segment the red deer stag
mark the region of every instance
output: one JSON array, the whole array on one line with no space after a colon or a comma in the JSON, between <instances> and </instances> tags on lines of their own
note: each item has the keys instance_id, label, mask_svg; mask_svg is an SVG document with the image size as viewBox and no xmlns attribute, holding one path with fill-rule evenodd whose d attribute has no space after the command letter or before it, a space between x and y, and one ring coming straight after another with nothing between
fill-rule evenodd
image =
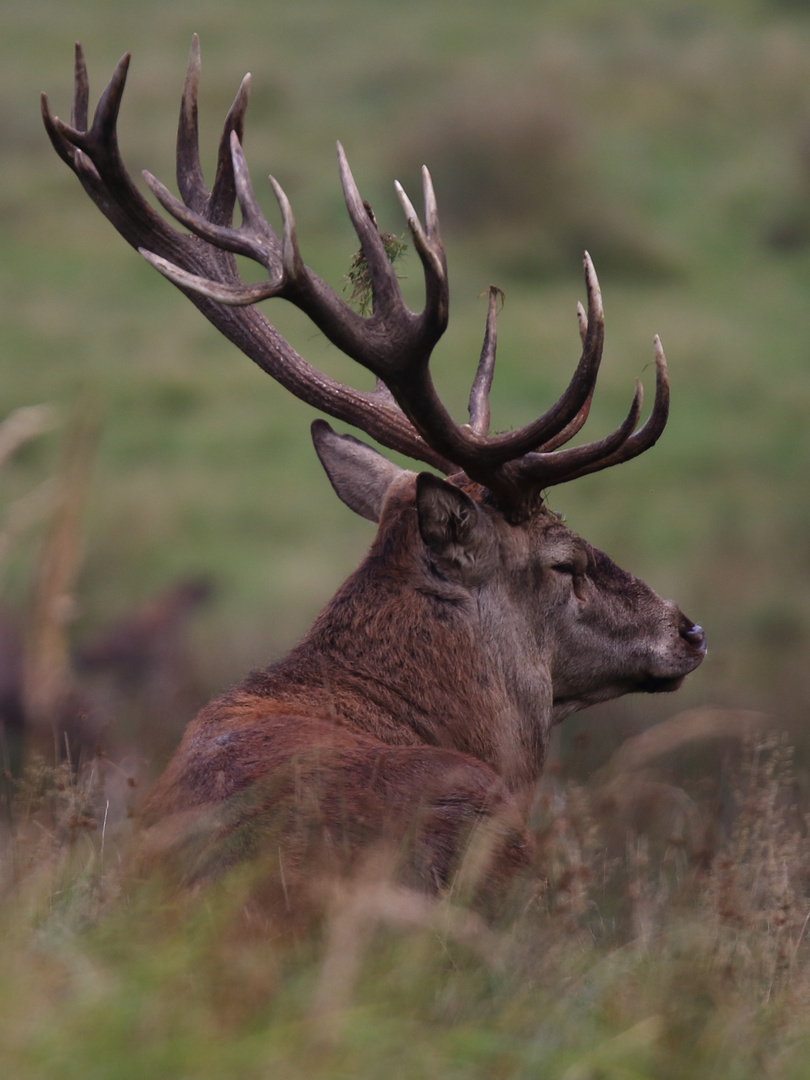
<instances>
[{"instance_id":1,"label":"red deer stag","mask_svg":"<svg viewBox=\"0 0 810 1080\"><path fill-rule=\"evenodd\" d=\"M470 399L468 425L452 420L434 389L428 362L449 318L446 264L431 177L423 170L424 225L399 184L397 190L424 273L426 300L419 315L406 308L374 216L360 197L341 146L337 156L345 202L371 276L371 316L360 316L305 265L300 255L290 203L276 180L269 179L282 212L279 236L264 218L254 196L241 146L248 85L246 77L225 122L213 187L204 185L198 153L197 100L200 60L195 37L182 99L177 145L177 178L182 203L147 172L145 181L162 206L189 231L179 233L152 209L135 187L118 153L116 123L130 57L122 58L88 126L88 83L82 51L77 46L72 124L54 117L43 95L43 120L55 148L117 231L191 300L216 327L274 379L311 405L447 476L401 469L350 435L337 434L320 418L311 426L315 448L337 494L351 509L380 525L369 553L290 654L209 704L194 720L143 809L143 821L195 852L194 876L267 845L269 831L305 819L321 838L320 850L358 850L365 841L385 836L405 845L405 877L433 889L446 884L471 828L484 823L495 836L492 879L525 861L530 842L523 823L533 784L541 775L551 727L576 710L630 692L671 692L701 663L706 651L704 632L677 608L569 530L543 502L544 489L629 460L656 443L669 413L664 352L655 338L656 394L649 420L637 431L643 392L638 384L628 417L615 432L597 441L563 450L587 418L602 351L603 317L599 285L586 253L587 312L578 306L582 355L570 384L556 404L521 429L490 435L488 398L495 360L497 291L491 289L484 344ZM315 371L253 306L268 297L282 297L299 307L333 344L376 376L376 390L362 393ZM237 253L265 266L270 280L245 285L237 271ZM231 224L236 201L242 222Z\"/></svg>"}]
</instances>

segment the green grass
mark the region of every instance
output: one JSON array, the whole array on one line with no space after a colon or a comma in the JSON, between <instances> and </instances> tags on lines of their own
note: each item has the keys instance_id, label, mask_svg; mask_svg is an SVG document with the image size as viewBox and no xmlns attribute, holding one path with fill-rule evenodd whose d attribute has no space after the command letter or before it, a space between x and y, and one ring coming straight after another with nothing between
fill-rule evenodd
<instances>
[{"instance_id":1,"label":"green grass","mask_svg":"<svg viewBox=\"0 0 810 1080\"><path fill-rule=\"evenodd\" d=\"M589 247L600 275L606 308L607 352L588 432L606 432L624 415L636 375L651 389L652 334L661 333L671 368L673 416L660 444L637 462L550 493L570 525L678 603L708 630L710 656L677 698L623 700L571 719L558 736L563 769L581 776L604 762L620 738L697 703L764 709L791 731L801 769L808 756L810 536L810 167L808 163L810 6L774 0L609 0L447 4L373 2L137 4L34 0L0 9L0 411L49 400L64 416L91 400L105 421L83 516L83 552L70 634L73 644L182 575L209 574L217 593L192 627L199 693L204 697L288 648L359 558L372 532L333 498L308 439L312 410L293 400L229 346L112 231L50 148L38 117L38 93L45 89L58 116L69 116L73 40L84 41L95 96L125 49L134 53L119 129L126 161L171 180L175 117L192 31L202 35L201 121L207 161L212 161L221 121L245 70L254 73L245 150L267 215L275 213L263 176L272 170L292 199L305 260L338 286L357 247L342 206L333 148L339 137L383 228L398 235L404 228L391 183L398 176L418 205L418 169L424 160L434 172L450 266L451 325L434 361L436 383L459 419L480 348L489 282L505 289L493 407L496 428L531 420L562 391L579 353L574 304L582 296L581 247ZM506 935L511 975L444 936L437 961L435 928L382 926L363 960L337 1045L314 1051L308 1010L326 945L310 941L290 947L241 929L222 939L228 897L194 908L188 926L162 897L99 909L99 839L80 836L70 855L32 856L38 872L3 896L2 1071L15 1076L424 1076L803 1076L804 1048L797 1025L808 987L797 967L767 989L774 927L725 925L706 885L688 903L671 889L652 915L653 937L631 930L595 939L588 919L570 926L546 906L515 917ZM61 431L31 442L0 474L0 506L10 506L58 468ZM22 535L2 571L0 603L26 621L43 522ZM266 311L308 359L345 379L365 383L297 314L269 303ZM114 737L150 754L136 716L121 715ZM419 303L419 272L412 254L404 263L407 296ZM615 894L588 899L604 914ZM796 914L808 899L797 883Z\"/></svg>"},{"instance_id":2,"label":"green grass","mask_svg":"<svg viewBox=\"0 0 810 1080\"><path fill-rule=\"evenodd\" d=\"M29 776L14 805L16 829L5 845L6 867L16 855L15 876L6 880L0 916L0 1031L4 1070L15 1077L261 1077L446 1076L464 1078L745 1077L806 1075L807 840L791 804L797 790L788 749L772 736L728 740L730 724L751 731L743 716L704 711L682 736L636 747L634 763L617 755L600 777L583 786L548 779L533 818L539 848L534 877L488 926L450 894L435 905L368 871L359 882L334 883L325 912L298 920L294 933L262 905L259 887L274 864L232 877L196 896L168 894L155 880L139 883L117 866L128 842L120 829L91 833L81 826L81 793L61 774ZM651 800L649 766L675 754L690 754L706 774L681 788L659 782ZM722 787L707 787L706 753L718 737L725 740L726 772ZM631 836L623 827L641 811L645 827ZM99 797L98 778L87 783L87 798Z\"/></svg>"}]
</instances>

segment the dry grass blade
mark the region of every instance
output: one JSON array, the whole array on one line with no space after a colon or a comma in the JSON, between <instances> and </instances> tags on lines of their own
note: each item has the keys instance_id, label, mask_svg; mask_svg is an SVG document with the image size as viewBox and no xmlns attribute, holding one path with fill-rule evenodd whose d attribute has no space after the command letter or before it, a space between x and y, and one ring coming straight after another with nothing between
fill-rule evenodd
<instances>
[{"instance_id":1,"label":"dry grass blade","mask_svg":"<svg viewBox=\"0 0 810 1080\"><path fill-rule=\"evenodd\" d=\"M743 740L773 728L773 720L766 714L749 710L700 707L679 714L650 728L623 743L606 764L593 778L595 783L619 782L624 774L640 770L666 755L696 742L718 739Z\"/></svg>"},{"instance_id":2,"label":"dry grass blade","mask_svg":"<svg viewBox=\"0 0 810 1080\"><path fill-rule=\"evenodd\" d=\"M0 569L20 537L28 528L42 519L51 507L54 493L52 481L45 481L32 491L12 502L5 510L4 521L0 530ZM33 438L52 429L56 421L56 412L51 405L43 404L19 408L0 423L0 467L6 464L22 446Z\"/></svg>"},{"instance_id":3,"label":"dry grass blade","mask_svg":"<svg viewBox=\"0 0 810 1080\"><path fill-rule=\"evenodd\" d=\"M721 747L738 760L749 741L772 731L774 720L765 714L749 710L700 707L676 715L625 741L602 768L591 777L587 790L590 804L599 817L601 829L612 851L622 851L630 835L666 845L684 846L691 856L707 858L717 843L717 825L714 812L706 814L694 799L679 768L671 777L671 767L676 758L705 759L708 747Z\"/></svg>"},{"instance_id":4,"label":"dry grass blade","mask_svg":"<svg viewBox=\"0 0 810 1080\"><path fill-rule=\"evenodd\" d=\"M55 745L55 735L60 711L66 703L72 684L66 629L73 605L72 597L81 560L80 526L93 462L100 431L100 423L96 411L84 403L77 408L65 435L58 473L55 479L54 509L38 560L24 662L23 686L25 710L29 725L26 735L26 754L39 753L49 760L61 757L61 746Z\"/></svg>"},{"instance_id":5,"label":"dry grass blade","mask_svg":"<svg viewBox=\"0 0 810 1080\"><path fill-rule=\"evenodd\" d=\"M52 512L56 495L56 484L53 478L49 478L37 486L34 490L15 500L6 508L4 521L0 530L0 569L1 571L9 555L26 531L47 517Z\"/></svg>"},{"instance_id":6,"label":"dry grass blade","mask_svg":"<svg viewBox=\"0 0 810 1080\"><path fill-rule=\"evenodd\" d=\"M393 876L394 864L384 853L376 852L369 857L356 877L349 883L333 883L334 893L326 928L326 948L307 1013L321 1045L334 1045L339 1039L343 1015L350 1006L363 961L375 934L383 926L407 931L422 930L441 940L450 940L468 947L487 965L496 965L505 948L500 936L475 914L446 900L437 900L397 884Z\"/></svg>"},{"instance_id":7,"label":"dry grass blade","mask_svg":"<svg viewBox=\"0 0 810 1080\"><path fill-rule=\"evenodd\" d=\"M56 421L56 413L52 406L43 404L19 408L8 416L0 425L0 467L15 454L19 448L31 439L53 428Z\"/></svg>"}]
</instances>

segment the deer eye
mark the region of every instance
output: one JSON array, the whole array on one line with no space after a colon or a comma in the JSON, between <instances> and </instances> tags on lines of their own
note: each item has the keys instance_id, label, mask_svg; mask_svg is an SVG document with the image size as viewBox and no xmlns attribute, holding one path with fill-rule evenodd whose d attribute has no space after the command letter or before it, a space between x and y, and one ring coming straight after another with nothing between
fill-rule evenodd
<instances>
[{"instance_id":1,"label":"deer eye","mask_svg":"<svg viewBox=\"0 0 810 1080\"><path fill-rule=\"evenodd\" d=\"M554 564L550 567L553 571L573 577L577 576L578 572L577 568L572 562L562 562L560 563Z\"/></svg>"}]
</instances>

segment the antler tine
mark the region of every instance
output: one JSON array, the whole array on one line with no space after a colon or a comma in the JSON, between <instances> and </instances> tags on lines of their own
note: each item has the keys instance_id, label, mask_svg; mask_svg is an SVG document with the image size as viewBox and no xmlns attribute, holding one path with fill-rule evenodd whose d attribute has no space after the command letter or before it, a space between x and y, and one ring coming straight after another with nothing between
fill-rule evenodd
<instances>
[{"instance_id":1,"label":"antler tine","mask_svg":"<svg viewBox=\"0 0 810 1080\"><path fill-rule=\"evenodd\" d=\"M550 452L564 445L574 437L584 425L589 415L595 388L594 384L583 406L570 423L555 436L547 440L541 445L536 448L538 452ZM581 341L584 347L587 334L588 322L587 314L582 304L577 302L577 316Z\"/></svg>"},{"instance_id":2,"label":"antler tine","mask_svg":"<svg viewBox=\"0 0 810 1080\"><path fill-rule=\"evenodd\" d=\"M580 337L582 345L584 346L587 334L588 326L588 316L581 302L577 301L577 315Z\"/></svg>"},{"instance_id":3,"label":"antler tine","mask_svg":"<svg viewBox=\"0 0 810 1080\"><path fill-rule=\"evenodd\" d=\"M224 283L190 273L143 248L139 248L140 254L156 269L176 285L223 304L236 307L248 306L280 294L289 282L296 279L304 268L297 245L293 213L287 196L273 176L269 178L282 213L283 231L281 246L281 266L272 264L267 251L245 236L250 223L258 218L275 242L273 246L277 250L277 239L259 210L253 194L245 162L243 169L238 165L233 169L244 219L242 227L235 229L213 223L180 204L164 186L150 174L144 173L146 181L163 206L197 235L219 246L260 260L270 273L270 280L249 285ZM233 130L231 140L234 156L244 163L237 135ZM250 190L249 197L244 191L245 184Z\"/></svg>"},{"instance_id":4,"label":"antler tine","mask_svg":"<svg viewBox=\"0 0 810 1080\"><path fill-rule=\"evenodd\" d=\"M407 223L420 257L430 268L437 278L446 279L446 269L444 252L440 237L437 202L430 174L426 166L422 166L423 198L425 209L426 229L422 227L418 214L400 182L395 180L395 189L405 214Z\"/></svg>"},{"instance_id":5,"label":"antler tine","mask_svg":"<svg viewBox=\"0 0 810 1080\"><path fill-rule=\"evenodd\" d=\"M353 176L342 144L338 140L337 151L340 180L348 213L362 248L372 283L372 309L374 314L385 308L403 308L398 282L378 229L361 197Z\"/></svg>"},{"instance_id":6,"label":"antler tine","mask_svg":"<svg viewBox=\"0 0 810 1080\"><path fill-rule=\"evenodd\" d=\"M667 363L662 344L657 333L654 337L654 353L656 369L656 391L653 409L644 426L628 441L628 445L623 449L621 460L626 461L653 446L663 432L667 422L669 413L670 391Z\"/></svg>"},{"instance_id":7,"label":"antler tine","mask_svg":"<svg viewBox=\"0 0 810 1080\"><path fill-rule=\"evenodd\" d=\"M497 306L499 297L503 298L503 292L492 284L489 289L489 298L485 337L475 378L471 390L469 404L470 427L475 434L485 436L489 434L490 418L489 395L493 378L497 344Z\"/></svg>"},{"instance_id":8,"label":"antler tine","mask_svg":"<svg viewBox=\"0 0 810 1080\"><path fill-rule=\"evenodd\" d=\"M235 131L241 143L244 131L244 120L248 102L250 75L245 76L225 120L220 140L215 180L210 193L204 182L199 154L198 113L198 94L201 71L201 58L199 38L195 32L192 39L189 61L181 102L177 136L177 182L183 201L187 206L216 224L230 225L236 196L231 153L231 133Z\"/></svg>"},{"instance_id":9,"label":"antler tine","mask_svg":"<svg viewBox=\"0 0 810 1080\"><path fill-rule=\"evenodd\" d=\"M126 83L131 54L126 53L119 62L112 77L100 98L95 111L92 125L90 132L95 138L103 140L111 147L117 148L117 123L122 99Z\"/></svg>"},{"instance_id":10,"label":"antler tine","mask_svg":"<svg viewBox=\"0 0 810 1080\"><path fill-rule=\"evenodd\" d=\"M88 118L89 82L82 48L77 42L74 66L74 94L71 110L72 123L68 125L51 113L46 93L41 94L42 113L46 128L58 153L72 168L74 160L73 148L89 153L92 148L104 145L113 153L117 152L116 122L125 85L130 58L130 53L124 54L115 69L112 77L102 95L96 108L92 125L88 128L87 122Z\"/></svg>"},{"instance_id":11,"label":"antler tine","mask_svg":"<svg viewBox=\"0 0 810 1080\"><path fill-rule=\"evenodd\" d=\"M581 430L588 418L593 399L594 389L592 388L583 406L570 423L555 436L537 447L537 451L545 453L553 451L567 444Z\"/></svg>"},{"instance_id":12,"label":"antler tine","mask_svg":"<svg viewBox=\"0 0 810 1080\"><path fill-rule=\"evenodd\" d=\"M63 122L51 112L47 94L43 91L40 96L41 112L44 125L54 148L62 160L66 162L71 169L75 169L75 157L77 150L76 146L71 142L66 133L73 132L73 128Z\"/></svg>"},{"instance_id":13,"label":"antler tine","mask_svg":"<svg viewBox=\"0 0 810 1080\"><path fill-rule=\"evenodd\" d=\"M586 475L629 461L654 445L664 430L668 417L670 395L666 360L660 340L656 334L654 341L656 372L656 392L652 410L645 424L622 442L611 452L606 451L602 454L595 454L592 460L577 460L571 457L566 467L561 454L557 456L564 466L555 474L550 474L543 482L547 484L557 484L574 480ZM538 473L542 472L542 466L538 464Z\"/></svg>"},{"instance_id":14,"label":"antler tine","mask_svg":"<svg viewBox=\"0 0 810 1080\"><path fill-rule=\"evenodd\" d=\"M425 221L428 237L439 243L439 222L437 202L431 176L427 166L422 165L423 193L425 208Z\"/></svg>"},{"instance_id":15,"label":"antler tine","mask_svg":"<svg viewBox=\"0 0 810 1080\"><path fill-rule=\"evenodd\" d=\"M512 471L519 484L539 488L566 482L575 476L606 466L600 464L621 450L631 436L639 421L643 399L643 388L640 381L636 380L634 398L630 409L624 421L614 432L600 440L578 447L546 453L529 453L516 461Z\"/></svg>"},{"instance_id":16,"label":"antler tine","mask_svg":"<svg viewBox=\"0 0 810 1080\"><path fill-rule=\"evenodd\" d=\"M74 96L71 111L71 126L79 130L86 130L88 121L89 83L84 52L80 43L76 41L75 48L74 77Z\"/></svg>"},{"instance_id":17,"label":"antler tine","mask_svg":"<svg viewBox=\"0 0 810 1080\"><path fill-rule=\"evenodd\" d=\"M156 178L145 169L143 175L147 185L164 208L178 221L200 238L207 241L221 251L241 254L247 257L254 259L272 270L268 265L269 260L266 247L257 242L254 233L245 229L216 224L187 206L179 200Z\"/></svg>"},{"instance_id":18,"label":"antler tine","mask_svg":"<svg viewBox=\"0 0 810 1080\"><path fill-rule=\"evenodd\" d=\"M429 171L423 166L423 194L427 232L423 229L417 213L399 181L395 181L395 189L404 212L406 221L425 273L426 295L425 317L430 320L435 328L436 340L446 328L449 312L449 293L447 279L446 258L439 231L437 203Z\"/></svg>"},{"instance_id":19,"label":"antler tine","mask_svg":"<svg viewBox=\"0 0 810 1080\"><path fill-rule=\"evenodd\" d=\"M604 318L599 283L589 255L586 251L583 258L588 302L588 311L581 357L570 383L559 400L539 418L517 430L490 436L485 440L468 438L461 463L467 472L476 479L487 475L489 484L493 471L553 440L559 446L558 436L582 416L582 410L592 396L601 360L604 336Z\"/></svg>"},{"instance_id":20,"label":"antler tine","mask_svg":"<svg viewBox=\"0 0 810 1080\"><path fill-rule=\"evenodd\" d=\"M279 290L277 282L261 282L251 285L233 285L196 275L182 268L145 248L137 249L145 260L169 280L183 290L191 292L230 307L246 307L278 294Z\"/></svg>"},{"instance_id":21,"label":"antler tine","mask_svg":"<svg viewBox=\"0 0 810 1080\"><path fill-rule=\"evenodd\" d=\"M226 118L221 137L218 153L217 168L208 210L208 217L213 221L227 225L231 224L235 195L235 181L233 170L231 143L231 135L235 135L241 148L244 138L244 124L252 76L248 72L244 77Z\"/></svg>"},{"instance_id":22,"label":"antler tine","mask_svg":"<svg viewBox=\"0 0 810 1080\"><path fill-rule=\"evenodd\" d=\"M195 32L192 39L188 66L182 94L176 142L176 178L181 197L187 206L200 213L205 212L210 196L204 182L199 154L198 111L198 93L201 70L201 60L199 38Z\"/></svg>"},{"instance_id":23,"label":"antler tine","mask_svg":"<svg viewBox=\"0 0 810 1080\"><path fill-rule=\"evenodd\" d=\"M298 245L294 216L288 197L276 179L271 174L268 178L272 187L282 215L282 262L286 276L291 280L296 280L300 278L305 269Z\"/></svg>"},{"instance_id":24,"label":"antler tine","mask_svg":"<svg viewBox=\"0 0 810 1080\"><path fill-rule=\"evenodd\" d=\"M652 410L645 424L633 434L613 453L591 464L575 470L564 478L566 482L576 479L584 475L626 462L639 455L654 445L664 430L668 418L670 397L668 373L665 355L658 334L654 339L656 373L656 392Z\"/></svg>"},{"instance_id":25,"label":"antler tine","mask_svg":"<svg viewBox=\"0 0 810 1080\"><path fill-rule=\"evenodd\" d=\"M262 283L265 290L260 296L254 292L254 300L224 299L220 302L242 304L279 294L285 283L279 264L280 245L278 238L260 210L253 191L247 166L236 131L230 131L233 180L243 219L238 229L217 223L176 199L161 182L150 173L144 171L144 177L149 187L167 211L198 236L219 249L244 255L258 262L267 269L271 277L270 283ZM231 292L232 296L238 295L238 289Z\"/></svg>"},{"instance_id":26,"label":"antler tine","mask_svg":"<svg viewBox=\"0 0 810 1080\"><path fill-rule=\"evenodd\" d=\"M231 131L230 137L231 159L236 193L242 215L242 222L243 228L259 232L272 241L272 247L276 247L278 242L276 235L266 220L255 197L250 177L249 170L237 131Z\"/></svg>"},{"instance_id":27,"label":"antler tine","mask_svg":"<svg viewBox=\"0 0 810 1080\"><path fill-rule=\"evenodd\" d=\"M126 240L137 248L148 236L151 244L169 254L177 252L180 239L154 211L135 187L122 162L117 142L116 123L127 74L130 57L128 53L121 58L97 107L91 127L83 129L66 124L51 112L46 93L41 95L41 109L44 124L56 152L78 176L86 192ZM82 50L78 45L75 68L73 111L77 121L88 121L83 102L87 84L87 79Z\"/></svg>"}]
</instances>

